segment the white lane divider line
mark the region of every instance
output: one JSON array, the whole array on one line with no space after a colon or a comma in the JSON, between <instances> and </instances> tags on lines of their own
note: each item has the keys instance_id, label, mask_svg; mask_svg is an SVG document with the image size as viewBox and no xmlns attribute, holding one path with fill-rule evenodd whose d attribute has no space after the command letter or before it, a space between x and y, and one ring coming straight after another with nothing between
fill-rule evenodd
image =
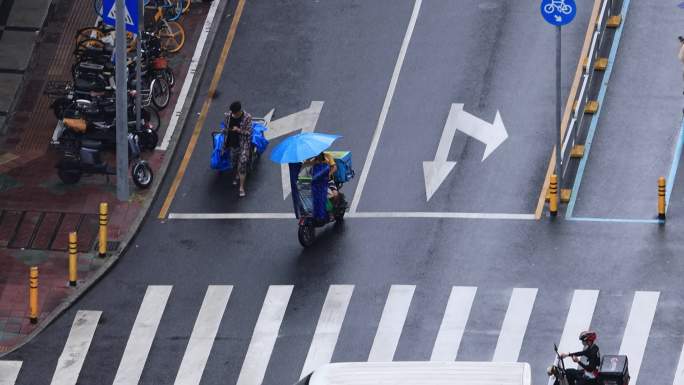
<instances>
[{"instance_id":1,"label":"white lane divider line","mask_svg":"<svg viewBox=\"0 0 684 385\"><path fill-rule=\"evenodd\" d=\"M634 296L629 316L619 351L619 355L627 355L629 362L629 370L631 378L630 383L637 384L637 379L654 317L660 293L652 291L637 291Z\"/></svg>"},{"instance_id":2,"label":"white lane divider line","mask_svg":"<svg viewBox=\"0 0 684 385\"><path fill-rule=\"evenodd\" d=\"M477 289L477 287L463 287L453 286L442 320L440 328L437 335L430 359L432 361L452 361L456 360L457 355L460 344L470 313Z\"/></svg>"},{"instance_id":3,"label":"white lane divider line","mask_svg":"<svg viewBox=\"0 0 684 385\"><path fill-rule=\"evenodd\" d=\"M269 288L258 319L237 381L237 385L261 385L277 338L284 315L293 289L293 285L272 285Z\"/></svg>"},{"instance_id":4,"label":"white lane divider line","mask_svg":"<svg viewBox=\"0 0 684 385\"><path fill-rule=\"evenodd\" d=\"M415 0L414 7L400 50L399 55L394 69L378 121L362 171L353 200L352 200L350 212L355 213L357 209L369 172L381 135L389 109L396 87L398 79L412 35L421 6L423 0Z\"/></svg>"},{"instance_id":5,"label":"white lane divider line","mask_svg":"<svg viewBox=\"0 0 684 385\"><path fill-rule=\"evenodd\" d=\"M131 331L121 360L113 382L114 385L136 385L138 384L163 313L173 286L148 286Z\"/></svg>"},{"instance_id":6,"label":"white lane divider line","mask_svg":"<svg viewBox=\"0 0 684 385\"><path fill-rule=\"evenodd\" d=\"M599 290L575 290L572 299L560 341L558 346L559 352L574 352L582 350L582 345L578 337L581 332L590 329L590 326L599 293ZM563 359L567 368L578 366L571 362L569 358ZM549 385L553 385L553 377L549 377ZM550 362L555 363L556 357Z\"/></svg>"},{"instance_id":7,"label":"white lane divider line","mask_svg":"<svg viewBox=\"0 0 684 385\"><path fill-rule=\"evenodd\" d=\"M537 292L537 288L515 288L513 290L508 309L505 316L501 329L492 361L499 362L517 362L519 354L536 297Z\"/></svg>"},{"instance_id":8,"label":"white lane divider line","mask_svg":"<svg viewBox=\"0 0 684 385\"><path fill-rule=\"evenodd\" d=\"M368 361L381 362L387 362L392 361L396 350L415 289L415 285L392 285L385 304L369 356Z\"/></svg>"},{"instance_id":9,"label":"white lane divider line","mask_svg":"<svg viewBox=\"0 0 684 385\"><path fill-rule=\"evenodd\" d=\"M20 371L22 365L22 361L0 361L0 385L14 385Z\"/></svg>"},{"instance_id":10,"label":"white lane divider line","mask_svg":"<svg viewBox=\"0 0 684 385\"><path fill-rule=\"evenodd\" d=\"M535 214L484 213L456 212L356 212L354 213L350 212L344 218L367 218L378 219L411 218L459 219L518 220L535 220ZM169 213L168 218L178 220L201 220L256 219L295 219L294 213Z\"/></svg>"},{"instance_id":11,"label":"white lane divider line","mask_svg":"<svg viewBox=\"0 0 684 385\"><path fill-rule=\"evenodd\" d=\"M302 378L320 366L330 362L333 354L354 288L354 285L331 285L328 291L304 365L301 374L300 378Z\"/></svg>"},{"instance_id":12,"label":"white lane divider line","mask_svg":"<svg viewBox=\"0 0 684 385\"><path fill-rule=\"evenodd\" d=\"M221 321L230 296L234 286L224 285L210 285L207 289L182 360L174 383L176 385L194 385L199 384L209 356Z\"/></svg>"},{"instance_id":13,"label":"white lane divider line","mask_svg":"<svg viewBox=\"0 0 684 385\"><path fill-rule=\"evenodd\" d=\"M102 311L87 311L79 310L76 314L64 348L58 360L56 368L50 385L75 385L88 351Z\"/></svg>"},{"instance_id":14,"label":"white lane divider line","mask_svg":"<svg viewBox=\"0 0 684 385\"><path fill-rule=\"evenodd\" d=\"M165 151L168 147L177 125L183 108L186 102L192 102L188 98L189 89L195 75L199 62L202 58L202 52L213 23L218 6L220 2L226 0L218 0L212 2L199 38L192 58L188 70L187 74L173 111L172 116L162 142L156 149Z\"/></svg>"}]
</instances>

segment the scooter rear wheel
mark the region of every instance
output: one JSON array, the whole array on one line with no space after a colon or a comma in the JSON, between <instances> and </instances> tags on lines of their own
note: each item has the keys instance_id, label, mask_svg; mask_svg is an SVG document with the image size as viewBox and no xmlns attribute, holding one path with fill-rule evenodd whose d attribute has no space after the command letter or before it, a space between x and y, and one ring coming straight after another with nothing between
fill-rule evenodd
<instances>
[{"instance_id":1,"label":"scooter rear wheel","mask_svg":"<svg viewBox=\"0 0 684 385\"><path fill-rule=\"evenodd\" d=\"M80 171L78 170L72 170L58 169L58 175L61 181L65 184L74 184L78 183L82 175Z\"/></svg>"},{"instance_id":2,"label":"scooter rear wheel","mask_svg":"<svg viewBox=\"0 0 684 385\"><path fill-rule=\"evenodd\" d=\"M138 161L133 166L131 170L132 178L136 186L142 189L146 189L152 184L153 178L153 173L150 167L146 162Z\"/></svg>"},{"instance_id":3,"label":"scooter rear wheel","mask_svg":"<svg viewBox=\"0 0 684 385\"><path fill-rule=\"evenodd\" d=\"M311 225L300 225L298 232L298 239L300 243L303 247L308 247L312 245L315 239L315 227Z\"/></svg>"}]
</instances>

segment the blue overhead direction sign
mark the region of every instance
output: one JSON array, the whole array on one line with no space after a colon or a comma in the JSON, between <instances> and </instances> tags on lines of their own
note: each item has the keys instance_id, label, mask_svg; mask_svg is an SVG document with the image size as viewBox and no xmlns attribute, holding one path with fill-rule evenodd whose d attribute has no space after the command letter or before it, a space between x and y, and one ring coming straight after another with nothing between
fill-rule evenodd
<instances>
[{"instance_id":1,"label":"blue overhead direction sign","mask_svg":"<svg viewBox=\"0 0 684 385\"><path fill-rule=\"evenodd\" d=\"M555 26L561 26L571 23L576 14L576 5L574 0L542 0L540 8L543 18L549 23Z\"/></svg>"},{"instance_id":2,"label":"blue overhead direction sign","mask_svg":"<svg viewBox=\"0 0 684 385\"><path fill-rule=\"evenodd\" d=\"M137 35L138 32L138 6L136 0L125 0L125 27L127 31ZM114 26L116 22L116 0L104 0L103 3L102 15L104 23L110 25Z\"/></svg>"}]
</instances>

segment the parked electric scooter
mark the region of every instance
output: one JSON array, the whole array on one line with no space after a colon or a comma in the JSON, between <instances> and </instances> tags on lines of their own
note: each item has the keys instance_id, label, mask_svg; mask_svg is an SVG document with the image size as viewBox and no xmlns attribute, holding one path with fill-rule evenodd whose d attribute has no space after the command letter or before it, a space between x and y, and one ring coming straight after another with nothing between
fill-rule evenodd
<instances>
[{"instance_id":1,"label":"parked electric scooter","mask_svg":"<svg viewBox=\"0 0 684 385\"><path fill-rule=\"evenodd\" d=\"M101 151L103 147L102 142L85 139L77 140L61 144L64 151L63 157L56 166L58 170L58 175L64 184L74 184L78 182L84 174L93 174L116 175L116 169L110 166L101 159ZM132 133L128 133L127 138L128 144L129 160L131 163L131 176L136 186L143 189L148 188L151 184L153 180L153 172L147 161L140 158L140 147L138 143L138 136Z\"/></svg>"}]
</instances>

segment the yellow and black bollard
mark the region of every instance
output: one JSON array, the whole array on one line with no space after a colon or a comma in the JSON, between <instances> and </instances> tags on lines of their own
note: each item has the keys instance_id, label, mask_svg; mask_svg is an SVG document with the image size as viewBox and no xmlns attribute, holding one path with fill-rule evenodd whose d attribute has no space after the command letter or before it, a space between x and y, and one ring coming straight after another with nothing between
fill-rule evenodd
<instances>
[{"instance_id":1,"label":"yellow and black bollard","mask_svg":"<svg viewBox=\"0 0 684 385\"><path fill-rule=\"evenodd\" d=\"M99 208L99 232L98 249L99 257L106 257L107 251L107 234L108 212L108 203L102 201Z\"/></svg>"},{"instance_id":2,"label":"yellow and black bollard","mask_svg":"<svg viewBox=\"0 0 684 385\"><path fill-rule=\"evenodd\" d=\"M73 287L76 286L77 282L77 232L69 232L69 258L68 262L69 278L69 285Z\"/></svg>"},{"instance_id":3,"label":"yellow and black bollard","mask_svg":"<svg viewBox=\"0 0 684 385\"><path fill-rule=\"evenodd\" d=\"M666 179L662 175L658 180L658 220L666 220Z\"/></svg>"},{"instance_id":4,"label":"yellow and black bollard","mask_svg":"<svg viewBox=\"0 0 684 385\"><path fill-rule=\"evenodd\" d=\"M549 195L549 211L551 216L557 216L558 206L558 190L557 175L553 174L550 178Z\"/></svg>"},{"instance_id":5,"label":"yellow and black bollard","mask_svg":"<svg viewBox=\"0 0 684 385\"><path fill-rule=\"evenodd\" d=\"M30 318L30 322L33 324L37 323L39 311L38 308L38 267L34 266L30 267L29 284L29 302Z\"/></svg>"}]
</instances>

